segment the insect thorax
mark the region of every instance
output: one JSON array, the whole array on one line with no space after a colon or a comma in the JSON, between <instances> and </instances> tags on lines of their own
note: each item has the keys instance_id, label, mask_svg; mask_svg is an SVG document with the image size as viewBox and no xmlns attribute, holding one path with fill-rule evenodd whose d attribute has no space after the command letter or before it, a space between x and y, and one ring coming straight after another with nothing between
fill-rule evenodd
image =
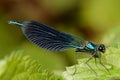
<instances>
[{"instance_id":1,"label":"insect thorax","mask_svg":"<svg viewBox=\"0 0 120 80\"><path fill-rule=\"evenodd\" d=\"M83 52L92 53L96 51L97 47L96 45L91 42L87 42L82 46L78 47L76 50L76 52Z\"/></svg>"},{"instance_id":2,"label":"insect thorax","mask_svg":"<svg viewBox=\"0 0 120 80\"><path fill-rule=\"evenodd\" d=\"M88 42L85 47L86 50L95 50L96 49L96 45L91 42Z\"/></svg>"}]
</instances>

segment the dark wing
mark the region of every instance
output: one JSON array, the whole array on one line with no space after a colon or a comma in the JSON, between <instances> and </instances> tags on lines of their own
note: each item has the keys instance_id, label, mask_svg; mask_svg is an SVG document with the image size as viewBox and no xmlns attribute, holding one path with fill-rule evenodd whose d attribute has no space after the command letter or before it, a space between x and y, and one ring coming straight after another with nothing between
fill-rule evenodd
<instances>
[{"instance_id":1,"label":"dark wing","mask_svg":"<svg viewBox=\"0 0 120 80\"><path fill-rule=\"evenodd\" d=\"M59 51L69 48L75 48L82 45L84 42L84 40L83 39L79 39L72 36L68 34L60 32L46 25L39 23L35 21L26 21L25 23L24 21L22 28L23 32L28 39L32 42L40 47L45 48L43 49L47 49L53 51Z\"/></svg>"}]
</instances>

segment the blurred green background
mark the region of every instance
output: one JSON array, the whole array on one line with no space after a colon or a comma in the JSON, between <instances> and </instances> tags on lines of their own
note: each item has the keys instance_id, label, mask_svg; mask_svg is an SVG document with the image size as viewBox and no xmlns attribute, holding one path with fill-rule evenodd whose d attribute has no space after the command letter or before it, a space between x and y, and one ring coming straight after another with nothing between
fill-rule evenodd
<instances>
[{"instance_id":1,"label":"blurred green background","mask_svg":"<svg viewBox=\"0 0 120 80\"><path fill-rule=\"evenodd\" d=\"M118 25L120 24L120 0L0 0L0 59L4 58L4 57L12 52L12 51L23 50L25 55L30 55L46 68L53 71L57 72L65 70L65 66L69 66L74 64L74 49L61 52L53 52L49 51L39 48L33 44L28 41L23 34L20 28L16 26L10 25L8 23L9 20L15 20L23 22L23 21L30 20L35 20L54 27L55 28L60 31L69 33L78 36L82 37L87 40L89 41L93 41L94 43L99 44L100 43L102 38L106 32L114 28Z\"/></svg>"}]
</instances>

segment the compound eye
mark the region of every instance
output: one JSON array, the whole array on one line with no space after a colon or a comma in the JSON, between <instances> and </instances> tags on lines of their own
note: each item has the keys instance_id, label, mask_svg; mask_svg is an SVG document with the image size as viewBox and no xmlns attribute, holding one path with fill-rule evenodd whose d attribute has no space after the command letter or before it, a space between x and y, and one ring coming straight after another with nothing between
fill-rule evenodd
<instances>
[{"instance_id":1,"label":"compound eye","mask_svg":"<svg viewBox=\"0 0 120 80\"><path fill-rule=\"evenodd\" d=\"M105 51L105 45L103 44L101 44L98 49L100 52L104 53Z\"/></svg>"}]
</instances>

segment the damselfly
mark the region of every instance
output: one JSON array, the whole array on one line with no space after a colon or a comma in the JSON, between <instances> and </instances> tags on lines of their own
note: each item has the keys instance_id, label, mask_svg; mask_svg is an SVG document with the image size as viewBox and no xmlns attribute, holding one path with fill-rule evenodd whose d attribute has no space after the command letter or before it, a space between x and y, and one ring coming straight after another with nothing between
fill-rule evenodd
<instances>
[{"instance_id":1,"label":"damselfly","mask_svg":"<svg viewBox=\"0 0 120 80\"><path fill-rule=\"evenodd\" d=\"M109 72L109 70L105 67L101 61L101 53L105 53L106 48L104 44L97 45L89 41L84 40L83 38L79 38L66 33L65 33L58 31L51 27L41 23L34 21L26 21L22 23L15 21L9 21L9 24L12 24L20 26L26 38L32 42L33 43L42 48L52 51L62 51L69 48L74 48L77 50L74 52L83 52L91 54L91 56L86 62L86 63L91 70L97 75L97 74L94 70L88 63L92 58L98 59L101 65ZM75 71L76 73L76 68Z\"/></svg>"}]
</instances>

